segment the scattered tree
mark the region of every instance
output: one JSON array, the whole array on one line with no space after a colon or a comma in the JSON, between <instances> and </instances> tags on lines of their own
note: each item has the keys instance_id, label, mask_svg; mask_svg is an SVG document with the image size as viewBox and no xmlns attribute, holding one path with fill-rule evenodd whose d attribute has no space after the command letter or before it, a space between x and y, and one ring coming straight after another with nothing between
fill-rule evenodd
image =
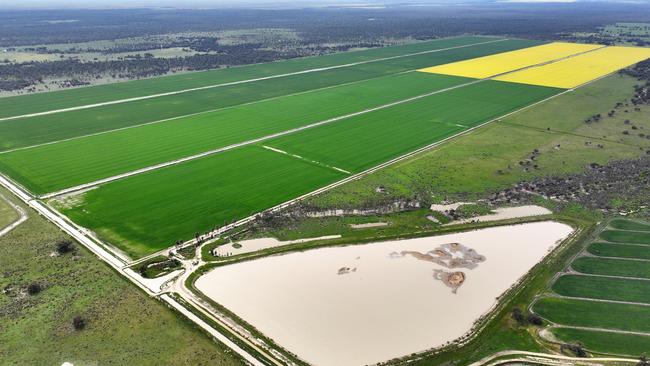
<instances>
[{"instance_id":1,"label":"scattered tree","mask_svg":"<svg viewBox=\"0 0 650 366\"><path fill-rule=\"evenodd\" d=\"M56 243L56 250L58 254L63 255L74 251L75 249L74 245L73 245L72 241L68 240L62 240Z\"/></svg>"}]
</instances>

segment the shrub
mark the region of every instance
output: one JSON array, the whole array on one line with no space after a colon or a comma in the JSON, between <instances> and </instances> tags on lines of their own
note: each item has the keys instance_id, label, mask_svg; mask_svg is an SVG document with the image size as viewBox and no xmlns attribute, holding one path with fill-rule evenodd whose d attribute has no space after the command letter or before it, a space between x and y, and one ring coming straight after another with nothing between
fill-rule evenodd
<instances>
[{"instance_id":1,"label":"shrub","mask_svg":"<svg viewBox=\"0 0 650 366\"><path fill-rule=\"evenodd\" d=\"M42 290L42 286L38 283L32 283L27 286L27 293L30 295L35 295L41 292Z\"/></svg>"},{"instance_id":2,"label":"shrub","mask_svg":"<svg viewBox=\"0 0 650 366\"><path fill-rule=\"evenodd\" d=\"M73 245L72 241L68 240L64 240L57 242L56 247L56 249L57 253L61 255L69 253L74 251L75 249L74 245Z\"/></svg>"},{"instance_id":3,"label":"shrub","mask_svg":"<svg viewBox=\"0 0 650 366\"><path fill-rule=\"evenodd\" d=\"M73 318L72 322L74 329L79 331L84 329L86 325L86 320L80 316L78 315Z\"/></svg>"},{"instance_id":4,"label":"shrub","mask_svg":"<svg viewBox=\"0 0 650 366\"><path fill-rule=\"evenodd\" d=\"M536 314L532 314L532 313L528 315L527 320L529 323L534 325L539 326L543 325L543 319L539 316Z\"/></svg>"}]
</instances>

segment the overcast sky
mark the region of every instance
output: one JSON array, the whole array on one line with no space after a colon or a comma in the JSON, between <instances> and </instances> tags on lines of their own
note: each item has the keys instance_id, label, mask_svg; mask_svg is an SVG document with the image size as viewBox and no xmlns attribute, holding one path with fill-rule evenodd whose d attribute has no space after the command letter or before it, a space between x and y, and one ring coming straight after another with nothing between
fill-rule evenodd
<instances>
[{"instance_id":1,"label":"overcast sky","mask_svg":"<svg viewBox=\"0 0 650 366\"><path fill-rule=\"evenodd\" d=\"M258 6L267 7L273 7L276 5L283 7L293 3L295 7L311 6L320 6L326 4L359 4L380 3L386 0L326 0L322 1L314 0L209 0L0 0L0 7L12 8L114 8L153 7L194 8L244 7ZM437 1L449 1L447 0L434 0Z\"/></svg>"},{"instance_id":2,"label":"overcast sky","mask_svg":"<svg viewBox=\"0 0 650 366\"><path fill-rule=\"evenodd\" d=\"M251 7L262 7L266 8L277 7L283 8L292 7L317 7L331 5L367 6L371 5L415 3L459 3L482 2L495 2L500 0L383 0L0 0L0 8L119 8L152 7L190 8ZM521 1L538 2L565 1L574 1L572 0L517 0Z\"/></svg>"},{"instance_id":3,"label":"overcast sky","mask_svg":"<svg viewBox=\"0 0 650 366\"><path fill-rule=\"evenodd\" d=\"M308 7L316 7L332 5L366 6L388 4L423 3L465 3L488 2L563 2L586 1L603 1L637 3L650 3L650 0L0 0L0 8L20 8L25 9L36 8L128 8L149 7L182 8L215 8L250 7L273 8Z\"/></svg>"}]
</instances>

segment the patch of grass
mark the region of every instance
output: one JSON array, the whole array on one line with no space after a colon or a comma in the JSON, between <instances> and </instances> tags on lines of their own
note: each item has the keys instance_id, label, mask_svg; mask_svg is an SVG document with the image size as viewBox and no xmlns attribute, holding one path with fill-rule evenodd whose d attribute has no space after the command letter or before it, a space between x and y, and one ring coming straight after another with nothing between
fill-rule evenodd
<instances>
[{"instance_id":1,"label":"patch of grass","mask_svg":"<svg viewBox=\"0 0 650 366\"><path fill-rule=\"evenodd\" d=\"M650 233L624 231L612 230L606 230L601 233L600 237L605 240L616 243L639 244L646 244L650 245Z\"/></svg>"},{"instance_id":2,"label":"patch of grass","mask_svg":"<svg viewBox=\"0 0 650 366\"><path fill-rule=\"evenodd\" d=\"M588 252L596 256L625 258L650 260L650 246L638 245L615 244L607 243L597 242L590 245L587 249Z\"/></svg>"},{"instance_id":3,"label":"patch of grass","mask_svg":"<svg viewBox=\"0 0 650 366\"><path fill-rule=\"evenodd\" d=\"M0 288L9 291L0 297L0 356L3 364L36 365L59 365L67 361L75 364L120 364L154 365L167 364L218 365L226 366L242 364L232 354L160 303L148 297L132 284L110 269L80 245L76 251L64 255L50 256L56 249L56 242L70 238L31 210L29 219L0 240L0 267L5 275L0 277ZM43 286L42 291L35 296L26 296L20 293L27 285L36 281ZM79 315L86 323L82 330L74 330L73 319Z\"/></svg>"},{"instance_id":4,"label":"patch of grass","mask_svg":"<svg viewBox=\"0 0 650 366\"><path fill-rule=\"evenodd\" d=\"M616 330L643 332L650 332L650 323L646 321L650 315L650 307L641 305L636 305L605 303L594 301L549 297L538 300L533 307L533 311L546 319L561 325L600 328Z\"/></svg>"},{"instance_id":5,"label":"patch of grass","mask_svg":"<svg viewBox=\"0 0 650 366\"><path fill-rule=\"evenodd\" d=\"M139 257L173 245L177 240L193 238L196 232L203 232L255 213L306 193L316 188L346 177L343 173L254 146L249 146L107 184L84 194L80 203L74 207L62 208L63 212L76 222L92 230L133 257Z\"/></svg>"},{"instance_id":6,"label":"patch of grass","mask_svg":"<svg viewBox=\"0 0 650 366\"><path fill-rule=\"evenodd\" d=\"M0 231L6 227L16 221L19 217L18 212L5 200L3 196L0 196Z\"/></svg>"},{"instance_id":7,"label":"patch of grass","mask_svg":"<svg viewBox=\"0 0 650 366\"><path fill-rule=\"evenodd\" d=\"M579 257L570 265L573 269L582 273L615 276L620 276L644 278L650 279L650 263L643 261L635 261L593 257Z\"/></svg>"},{"instance_id":8,"label":"patch of grass","mask_svg":"<svg viewBox=\"0 0 650 366\"><path fill-rule=\"evenodd\" d=\"M191 259L195 258L196 254L196 248L194 245L190 245L178 250L177 249L177 253L184 257L186 259Z\"/></svg>"},{"instance_id":9,"label":"patch of grass","mask_svg":"<svg viewBox=\"0 0 650 366\"><path fill-rule=\"evenodd\" d=\"M601 277L578 275L563 275L552 285L552 289L557 293L564 296L633 302L644 303L650 303L650 281Z\"/></svg>"},{"instance_id":10,"label":"patch of grass","mask_svg":"<svg viewBox=\"0 0 650 366\"><path fill-rule=\"evenodd\" d=\"M623 230L647 231L650 231L650 224L643 223L629 220L619 219L615 219L610 222L610 226L613 228Z\"/></svg>"},{"instance_id":11,"label":"patch of grass","mask_svg":"<svg viewBox=\"0 0 650 366\"><path fill-rule=\"evenodd\" d=\"M621 355L636 357L647 353L650 348L650 336L646 336L587 330L567 328L555 328L550 331L558 340L568 343L575 343L580 342L588 350L595 353Z\"/></svg>"},{"instance_id":12,"label":"patch of grass","mask_svg":"<svg viewBox=\"0 0 650 366\"><path fill-rule=\"evenodd\" d=\"M163 256L157 256L141 263L134 267L133 269L139 273L145 278L154 278L173 272L173 271L182 267L180 262L176 259Z\"/></svg>"}]
</instances>

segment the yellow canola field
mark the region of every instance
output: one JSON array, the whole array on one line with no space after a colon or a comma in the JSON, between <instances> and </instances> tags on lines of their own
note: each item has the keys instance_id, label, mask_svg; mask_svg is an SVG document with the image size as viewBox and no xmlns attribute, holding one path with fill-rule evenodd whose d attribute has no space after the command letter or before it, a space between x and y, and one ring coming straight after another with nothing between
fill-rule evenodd
<instances>
[{"instance_id":1,"label":"yellow canola field","mask_svg":"<svg viewBox=\"0 0 650 366\"><path fill-rule=\"evenodd\" d=\"M537 85L569 89L573 88L644 60L650 58L650 48L630 47L622 47L614 46L604 48L556 62L511 73L495 78L496 80Z\"/></svg>"},{"instance_id":2,"label":"yellow canola field","mask_svg":"<svg viewBox=\"0 0 650 366\"><path fill-rule=\"evenodd\" d=\"M418 70L424 72L458 76L482 79L521 69L527 67L548 62L569 56L603 47L602 45L568 43L560 42L555 42L538 46L472 59L436 66Z\"/></svg>"}]
</instances>

